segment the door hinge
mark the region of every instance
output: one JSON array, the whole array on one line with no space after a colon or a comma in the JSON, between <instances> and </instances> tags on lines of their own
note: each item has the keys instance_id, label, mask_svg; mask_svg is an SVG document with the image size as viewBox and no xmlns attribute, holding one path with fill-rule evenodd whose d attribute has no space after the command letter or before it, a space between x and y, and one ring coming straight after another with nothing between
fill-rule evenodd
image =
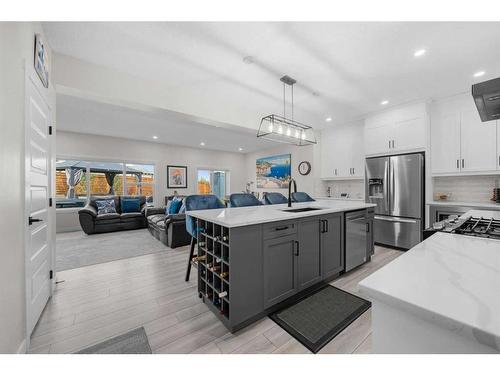
<instances>
[{"instance_id":1,"label":"door hinge","mask_svg":"<svg viewBox=\"0 0 500 375\"><path fill-rule=\"evenodd\" d=\"M49 207L52 207L53 202L52 198L49 198Z\"/></svg>"},{"instance_id":2,"label":"door hinge","mask_svg":"<svg viewBox=\"0 0 500 375\"><path fill-rule=\"evenodd\" d=\"M49 126L48 131L49 135L52 135L52 126Z\"/></svg>"},{"instance_id":3,"label":"door hinge","mask_svg":"<svg viewBox=\"0 0 500 375\"><path fill-rule=\"evenodd\" d=\"M53 277L53 270L50 270L49 273L49 277L52 281Z\"/></svg>"}]
</instances>

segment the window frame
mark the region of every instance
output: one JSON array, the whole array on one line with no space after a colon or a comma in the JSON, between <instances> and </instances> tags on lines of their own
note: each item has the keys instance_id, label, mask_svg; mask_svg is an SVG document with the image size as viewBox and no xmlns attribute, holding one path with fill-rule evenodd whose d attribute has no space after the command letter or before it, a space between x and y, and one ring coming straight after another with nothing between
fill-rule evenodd
<instances>
[{"instance_id":1,"label":"window frame","mask_svg":"<svg viewBox=\"0 0 500 375\"><path fill-rule=\"evenodd\" d=\"M198 183L199 171L221 172L225 172L225 196L221 198L219 197L220 199L224 199L225 197L230 195L230 186L231 170L228 168L224 168L204 167L197 167L196 172L196 194L200 194L198 187ZM212 186L212 182L210 181L210 182ZM213 192L210 193L213 194Z\"/></svg>"}]
</instances>

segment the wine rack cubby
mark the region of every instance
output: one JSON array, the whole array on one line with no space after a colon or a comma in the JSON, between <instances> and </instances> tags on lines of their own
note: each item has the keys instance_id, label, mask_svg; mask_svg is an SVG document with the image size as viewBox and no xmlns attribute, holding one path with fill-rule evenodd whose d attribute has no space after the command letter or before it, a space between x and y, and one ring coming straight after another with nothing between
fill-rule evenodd
<instances>
[{"instance_id":1,"label":"wine rack cubby","mask_svg":"<svg viewBox=\"0 0 500 375\"><path fill-rule=\"evenodd\" d=\"M204 220L198 219L197 261L198 265L198 291L199 295L208 306L217 313L226 326L230 326L231 309L230 296L230 263L229 228L224 227Z\"/></svg>"}]
</instances>

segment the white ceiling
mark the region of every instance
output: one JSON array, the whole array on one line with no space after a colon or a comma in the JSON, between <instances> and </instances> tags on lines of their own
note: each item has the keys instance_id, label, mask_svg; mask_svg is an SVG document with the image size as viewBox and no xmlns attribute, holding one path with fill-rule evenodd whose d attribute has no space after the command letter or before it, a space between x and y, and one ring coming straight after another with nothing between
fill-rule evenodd
<instances>
[{"instance_id":1,"label":"white ceiling","mask_svg":"<svg viewBox=\"0 0 500 375\"><path fill-rule=\"evenodd\" d=\"M57 94L57 125L59 130L108 136L191 147L242 153L248 153L274 146L274 143L257 138L255 133L249 129L233 129L225 127L219 127L202 124L193 121L183 120L167 111L144 108L138 109L67 95ZM200 147L201 142L206 144ZM157 135L157 139L152 138Z\"/></svg>"},{"instance_id":2,"label":"white ceiling","mask_svg":"<svg viewBox=\"0 0 500 375\"><path fill-rule=\"evenodd\" d=\"M330 23L214 23L201 22L129 23L85 23L49 22L43 24L49 43L56 52L108 67L146 79L164 83L165 89L179 95L192 109L184 112L200 115L206 107L206 119L223 120L225 111L242 113L237 125L256 129L262 115L282 112L282 86L278 79L286 73L298 81L295 90L295 119L319 129L337 123L352 120L381 109L380 101L389 100L388 107L408 102L445 96L468 91L474 81L500 77L500 23L391 22L369 23L336 22ZM416 59L413 52L424 47L428 53ZM479 79L473 79L473 72L483 70L487 73ZM243 62L244 56L252 56L255 61L252 65ZM166 103L165 107L174 111L178 109ZM332 116L333 121L327 124L324 118Z\"/></svg>"}]
</instances>

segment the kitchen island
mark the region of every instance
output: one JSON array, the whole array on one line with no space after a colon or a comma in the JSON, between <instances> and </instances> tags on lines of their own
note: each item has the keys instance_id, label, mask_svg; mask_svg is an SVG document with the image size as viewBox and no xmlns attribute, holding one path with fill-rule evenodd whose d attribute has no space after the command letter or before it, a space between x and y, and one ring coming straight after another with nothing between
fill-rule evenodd
<instances>
[{"instance_id":1,"label":"kitchen island","mask_svg":"<svg viewBox=\"0 0 500 375\"><path fill-rule=\"evenodd\" d=\"M194 259L198 267L198 294L216 315L232 333L331 281L344 271L345 261L345 212L359 212L357 222L350 223L352 241L359 245L351 251L361 251L361 261L369 261L373 251L373 205L355 201L318 200L314 202L296 203L290 208L285 205L273 205L191 211L186 214L196 219L198 231L197 255Z\"/></svg>"},{"instance_id":2,"label":"kitchen island","mask_svg":"<svg viewBox=\"0 0 500 375\"><path fill-rule=\"evenodd\" d=\"M373 349L374 353L500 353L500 241L493 239L473 237L464 235L438 232L359 283L359 289L362 294L372 301L372 311ZM484 217L500 219L500 211L469 211L463 217Z\"/></svg>"}]
</instances>

